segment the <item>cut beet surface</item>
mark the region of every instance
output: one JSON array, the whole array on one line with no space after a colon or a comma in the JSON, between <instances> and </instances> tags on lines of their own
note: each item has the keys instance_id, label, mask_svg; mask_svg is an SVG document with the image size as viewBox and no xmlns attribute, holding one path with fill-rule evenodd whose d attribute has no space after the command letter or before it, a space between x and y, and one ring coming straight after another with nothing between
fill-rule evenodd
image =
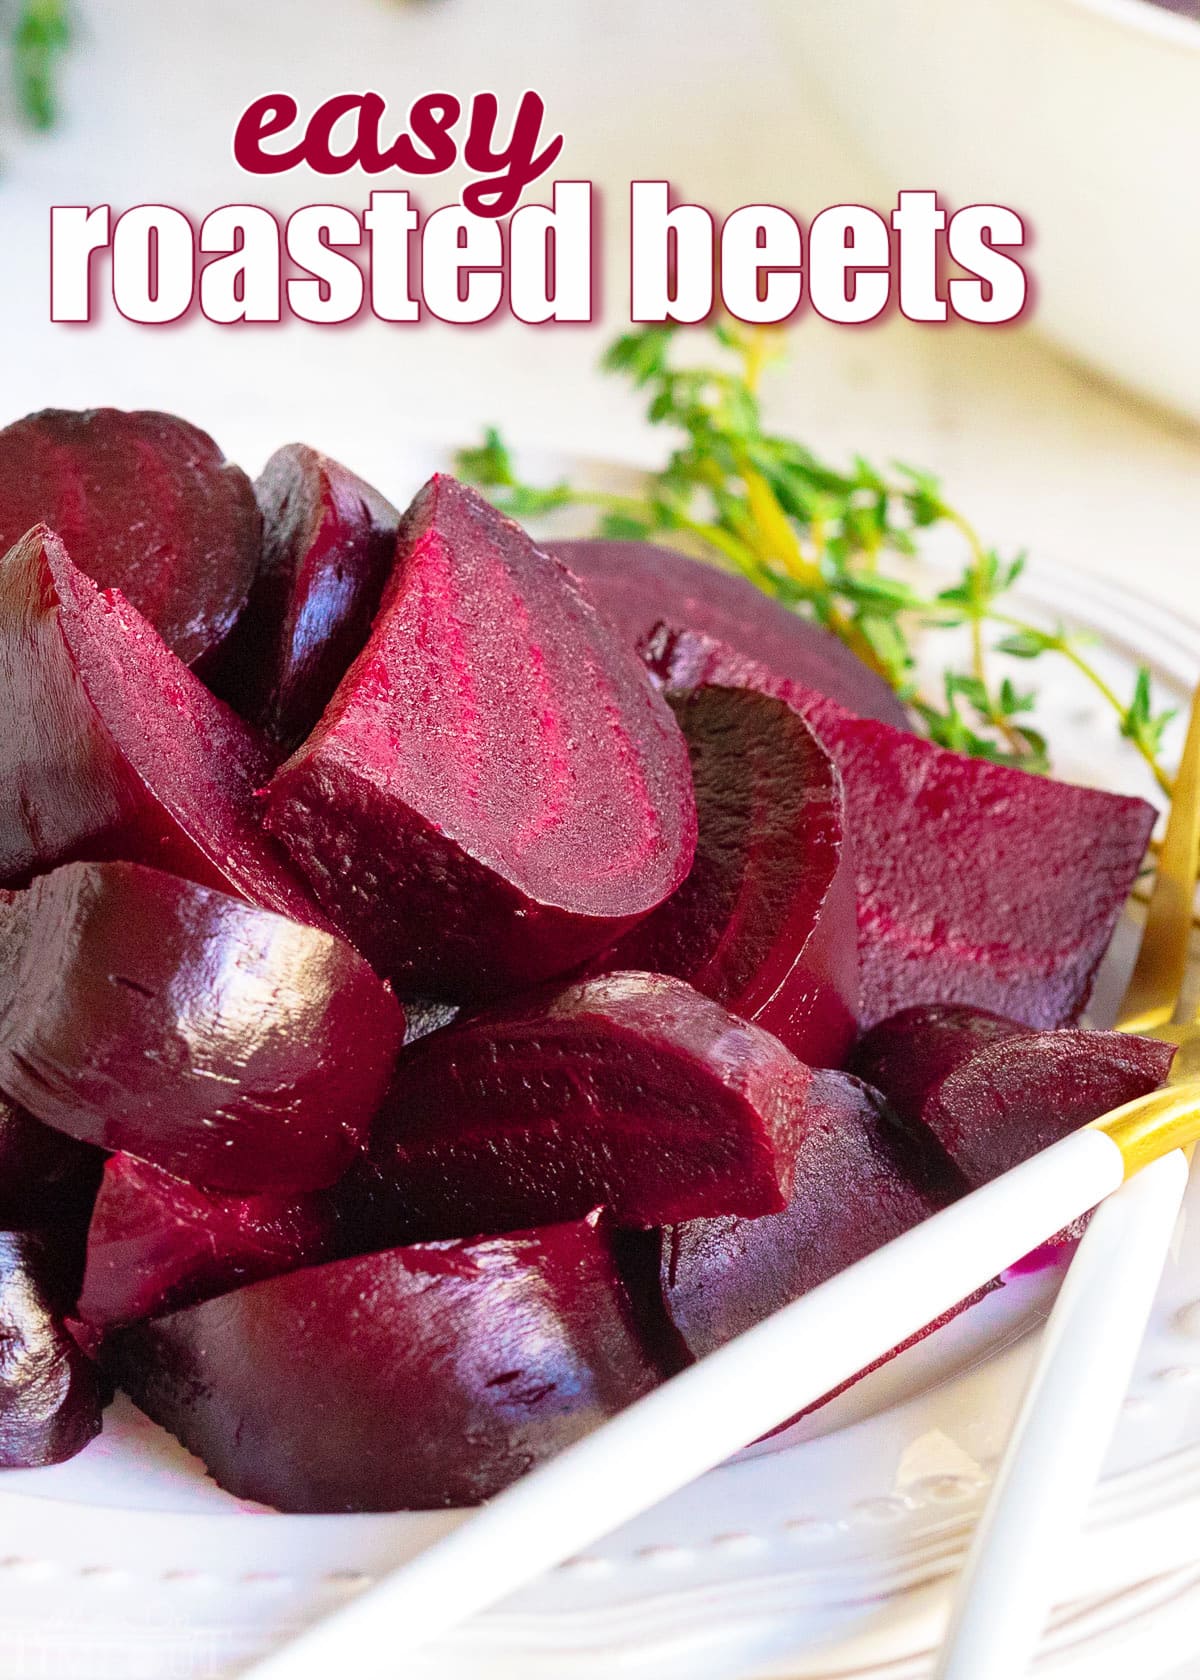
<instances>
[{"instance_id":1,"label":"cut beet surface","mask_svg":"<svg viewBox=\"0 0 1200 1680\"><path fill-rule=\"evenodd\" d=\"M239 468L226 461L210 436L177 417L157 412L46 410L0 430L0 555L37 524L46 524L60 536L80 568L103 588L118 588L157 629L169 647L187 665L205 664L227 637L246 598L259 558L261 522L251 482Z\"/></svg>"},{"instance_id":2,"label":"cut beet surface","mask_svg":"<svg viewBox=\"0 0 1200 1680\"><path fill-rule=\"evenodd\" d=\"M403 1053L386 1103L373 1128L368 1163L345 1190L352 1213L381 1242L499 1231L566 1219L603 1204L620 1224L647 1227L704 1214L776 1212L787 1204L796 1130L811 1072L772 1037L675 979L643 974L613 974L477 1014L415 1044Z\"/></svg>"},{"instance_id":3,"label":"cut beet surface","mask_svg":"<svg viewBox=\"0 0 1200 1680\"><path fill-rule=\"evenodd\" d=\"M70 864L42 877L4 909L0 940L0 1087L39 1119L85 1142L137 1155L194 1182L239 1192L303 1190L331 1184L353 1160L388 1081L403 1032L403 1015L389 991L354 950L338 937L258 909L215 891L135 864Z\"/></svg>"},{"instance_id":4,"label":"cut beet surface","mask_svg":"<svg viewBox=\"0 0 1200 1680\"><path fill-rule=\"evenodd\" d=\"M839 1066L856 1031L858 956L853 865L846 836L840 775L801 716L783 701L744 689L704 687L678 697L673 706L689 746L699 821L697 854L687 881L600 960L606 967L672 974L768 1030L810 1066Z\"/></svg>"},{"instance_id":5,"label":"cut beet surface","mask_svg":"<svg viewBox=\"0 0 1200 1680\"><path fill-rule=\"evenodd\" d=\"M661 1374L636 1336L631 1309L606 1238L588 1221L503 1238L397 1249L289 1274L111 1335L104 1342L104 1365L142 1408L203 1459L214 1478L230 1492L294 1512L377 1511L470 1505L494 1494L652 1388Z\"/></svg>"},{"instance_id":6,"label":"cut beet surface","mask_svg":"<svg viewBox=\"0 0 1200 1680\"><path fill-rule=\"evenodd\" d=\"M651 668L668 689L689 689L704 682L746 686L777 695L800 709L841 770L856 869L860 942L860 1022L867 1026L911 1004L948 1001L979 1005L1035 1027L1055 1027L1077 1021L1145 853L1156 813L1147 802L1058 782L960 755L872 720L856 717L828 700L775 678L765 668L705 636L659 631L644 650Z\"/></svg>"},{"instance_id":7,"label":"cut beet surface","mask_svg":"<svg viewBox=\"0 0 1200 1680\"><path fill-rule=\"evenodd\" d=\"M904 1123L940 1146L966 1189L976 1188L1110 1110L1160 1087L1169 1074L1175 1048L1160 1042L1119 1033L1070 1030L1037 1033L974 1009L952 1006L927 1006L906 1010L872 1028L857 1046L852 1059L853 1070L883 1091Z\"/></svg>"},{"instance_id":8,"label":"cut beet surface","mask_svg":"<svg viewBox=\"0 0 1200 1680\"><path fill-rule=\"evenodd\" d=\"M859 714L907 728L905 708L885 681L855 656L835 635L796 616L746 579L664 547L633 541L589 539L555 543L554 552L583 582L592 598L635 647L660 623L709 634L752 657L780 677L797 681Z\"/></svg>"},{"instance_id":9,"label":"cut beet surface","mask_svg":"<svg viewBox=\"0 0 1200 1680\"><path fill-rule=\"evenodd\" d=\"M344 679L313 735L278 772L269 789L267 825L283 840L328 911L402 992L463 1002L533 983L580 965L667 897L686 876L695 847L695 810L685 743L638 660L591 608L570 573L488 504L450 478L437 477L422 490L404 517L394 573L365 649Z\"/></svg>"},{"instance_id":10,"label":"cut beet surface","mask_svg":"<svg viewBox=\"0 0 1200 1680\"><path fill-rule=\"evenodd\" d=\"M78 1307L79 1317L94 1327L107 1328L183 1307L258 1280L334 1258L342 1252L339 1222L330 1196L318 1191L296 1196L267 1195L234 1197L202 1189L125 1154L116 1154L107 1161L88 1235L86 1264Z\"/></svg>"},{"instance_id":11,"label":"cut beet surface","mask_svg":"<svg viewBox=\"0 0 1200 1680\"><path fill-rule=\"evenodd\" d=\"M257 823L255 793L269 775L273 760L262 739L181 664L142 617L118 594L104 594L73 565L59 539L42 528L32 532L0 559L0 679L5 699L5 728L0 734L0 881L16 884L71 858L125 857L174 871L298 919L329 925L277 846Z\"/></svg>"},{"instance_id":12,"label":"cut beet surface","mask_svg":"<svg viewBox=\"0 0 1200 1680\"><path fill-rule=\"evenodd\" d=\"M263 517L262 559L247 604L210 680L218 692L287 752L309 734L349 665L365 644L394 556L399 514L387 500L346 468L306 446L292 443L274 453L254 488Z\"/></svg>"},{"instance_id":13,"label":"cut beet surface","mask_svg":"<svg viewBox=\"0 0 1200 1680\"><path fill-rule=\"evenodd\" d=\"M75 1232L85 1229L100 1180L103 1158L102 1152L43 1124L0 1095L0 1230L15 1230L43 1226Z\"/></svg>"},{"instance_id":14,"label":"cut beet surface","mask_svg":"<svg viewBox=\"0 0 1200 1680\"><path fill-rule=\"evenodd\" d=\"M103 1400L100 1374L65 1327L62 1316L70 1304L62 1285L61 1262L52 1239L41 1232L0 1232L0 1469L37 1468L65 1461L79 1452L100 1432Z\"/></svg>"}]
</instances>

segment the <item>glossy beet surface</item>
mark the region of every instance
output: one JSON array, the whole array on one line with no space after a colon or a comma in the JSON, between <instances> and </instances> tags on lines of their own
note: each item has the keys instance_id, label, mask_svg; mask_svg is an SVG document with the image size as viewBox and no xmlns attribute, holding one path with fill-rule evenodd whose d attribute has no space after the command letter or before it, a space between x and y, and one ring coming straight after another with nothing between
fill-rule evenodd
<instances>
[{"instance_id":1,"label":"glossy beet surface","mask_svg":"<svg viewBox=\"0 0 1200 1680\"><path fill-rule=\"evenodd\" d=\"M704 1214L774 1212L787 1204L796 1125L811 1073L774 1039L673 978L616 973L484 1012L422 1040L404 1052L387 1102L373 1128L369 1170L363 1174L380 1237L454 1236L568 1219L603 1204L622 1225L651 1226Z\"/></svg>"},{"instance_id":2,"label":"glossy beet surface","mask_svg":"<svg viewBox=\"0 0 1200 1680\"><path fill-rule=\"evenodd\" d=\"M854 1070L883 1090L905 1122L932 1136L956 1169L965 1188L977 1187L1110 1110L1155 1089L1168 1078L1174 1047L1125 1034L1071 1030L1032 1033L969 1008L935 1006L907 1010L876 1026L858 1045L852 1063Z\"/></svg>"},{"instance_id":3,"label":"glossy beet surface","mask_svg":"<svg viewBox=\"0 0 1200 1680\"><path fill-rule=\"evenodd\" d=\"M52 1240L45 1233L0 1231L0 1469L36 1468L68 1460L101 1431L102 1392L99 1373L64 1326L62 1314L69 1305L62 1283L61 1263Z\"/></svg>"},{"instance_id":4,"label":"glossy beet surface","mask_svg":"<svg viewBox=\"0 0 1200 1680\"><path fill-rule=\"evenodd\" d=\"M327 909L401 992L461 1001L535 982L578 965L668 896L687 874L695 846L695 811L685 743L640 663L584 600L574 579L512 523L456 481L439 476L424 487L405 516L394 574L367 646L347 675L313 735L276 775L269 792L267 825L284 841Z\"/></svg>"},{"instance_id":5,"label":"glossy beet surface","mask_svg":"<svg viewBox=\"0 0 1200 1680\"><path fill-rule=\"evenodd\" d=\"M839 1065L855 1034L858 962L853 864L846 836L840 775L800 715L781 700L744 689L704 687L678 697L673 706L689 746L700 826L696 857L686 883L601 959L607 967L673 974L771 1032L809 1065Z\"/></svg>"},{"instance_id":6,"label":"glossy beet surface","mask_svg":"<svg viewBox=\"0 0 1200 1680\"><path fill-rule=\"evenodd\" d=\"M291 1273L110 1336L104 1345L104 1363L140 1406L204 1460L214 1478L230 1492L295 1512L421 1509L474 1504L492 1495L650 1389L660 1374L640 1344L608 1242L589 1221L502 1238L399 1249Z\"/></svg>"},{"instance_id":7,"label":"glossy beet surface","mask_svg":"<svg viewBox=\"0 0 1200 1680\"><path fill-rule=\"evenodd\" d=\"M301 444L290 444L274 453L254 487L263 518L263 557L246 606L224 652L213 686L241 712L288 752L309 733L351 663L365 643L394 556L399 513L378 492L340 464Z\"/></svg>"},{"instance_id":8,"label":"glossy beet surface","mask_svg":"<svg viewBox=\"0 0 1200 1680\"><path fill-rule=\"evenodd\" d=\"M0 1086L41 1120L86 1142L135 1154L195 1182L239 1192L300 1190L330 1184L349 1165L385 1089L403 1033L403 1016L393 997L353 949L335 936L246 905L230 897L140 865L67 865L38 880L4 909L0 931Z\"/></svg>"},{"instance_id":9,"label":"glossy beet surface","mask_svg":"<svg viewBox=\"0 0 1200 1680\"><path fill-rule=\"evenodd\" d=\"M692 1356L699 1358L926 1218L949 1198L879 1095L844 1073L815 1072L805 1104L790 1202L782 1212L756 1220L730 1216L678 1224L662 1232L661 1285L670 1319Z\"/></svg>"},{"instance_id":10,"label":"glossy beet surface","mask_svg":"<svg viewBox=\"0 0 1200 1680\"><path fill-rule=\"evenodd\" d=\"M155 627L169 647L187 666L206 662L226 639L246 598L259 557L261 522L251 483L203 431L172 415L104 409L89 411L45 410L0 430L0 555L38 523L55 530L83 571L103 588L118 588Z\"/></svg>"},{"instance_id":11,"label":"glossy beet surface","mask_svg":"<svg viewBox=\"0 0 1200 1680\"><path fill-rule=\"evenodd\" d=\"M129 1155L117 1154L107 1160L88 1235L86 1264L78 1308L79 1316L93 1326L105 1328L182 1307L266 1277L334 1258L340 1253L339 1226L331 1199L322 1193L231 1197L189 1184Z\"/></svg>"},{"instance_id":12,"label":"glossy beet surface","mask_svg":"<svg viewBox=\"0 0 1200 1680\"><path fill-rule=\"evenodd\" d=\"M43 1124L0 1094L0 1231L43 1226L78 1231L86 1226L100 1180L103 1158L102 1152Z\"/></svg>"},{"instance_id":13,"label":"glossy beet surface","mask_svg":"<svg viewBox=\"0 0 1200 1680\"><path fill-rule=\"evenodd\" d=\"M0 881L16 884L71 858L123 857L163 867L298 919L323 922L324 917L275 844L256 823L255 792L270 774L272 758L261 739L179 662L135 609L118 594L104 594L74 566L58 539L44 529L31 533L0 559L0 691L4 696L4 727L0 734Z\"/></svg>"},{"instance_id":14,"label":"glossy beet surface","mask_svg":"<svg viewBox=\"0 0 1200 1680\"><path fill-rule=\"evenodd\" d=\"M906 711L889 686L834 635L798 617L742 577L663 547L635 541L587 539L554 543L554 552L582 581L593 599L635 647L660 623L706 633L753 657L779 677L798 681L861 715L876 718L906 729Z\"/></svg>"},{"instance_id":15,"label":"glossy beet surface","mask_svg":"<svg viewBox=\"0 0 1200 1680\"><path fill-rule=\"evenodd\" d=\"M953 753L881 723L852 716L839 706L774 678L765 669L703 636L655 636L646 649L652 670L670 687L690 688L701 682L740 684L778 694L800 708L841 771L856 868L861 961L860 1021L867 1026L911 1004L946 1001L972 1004L1038 1027L1057 1027L1077 1020L1145 853L1155 815L1149 803L1049 780Z\"/></svg>"}]
</instances>

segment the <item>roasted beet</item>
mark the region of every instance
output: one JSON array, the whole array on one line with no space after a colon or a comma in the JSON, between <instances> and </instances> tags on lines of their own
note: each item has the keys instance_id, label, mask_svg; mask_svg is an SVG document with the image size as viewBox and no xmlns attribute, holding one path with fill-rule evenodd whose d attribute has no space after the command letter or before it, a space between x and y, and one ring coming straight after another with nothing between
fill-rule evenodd
<instances>
[{"instance_id":1,"label":"roasted beet","mask_svg":"<svg viewBox=\"0 0 1200 1680\"><path fill-rule=\"evenodd\" d=\"M403 1012L363 959L339 937L247 905L231 897L141 865L69 864L37 880L3 910L0 931L0 1087L42 1121L88 1143L128 1151L194 1182L243 1193L296 1191L331 1184L351 1162L384 1092L403 1033Z\"/></svg>"},{"instance_id":2,"label":"roasted beet","mask_svg":"<svg viewBox=\"0 0 1200 1680\"><path fill-rule=\"evenodd\" d=\"M236 1197L218 1194L185 1182L128 1155L116 1154L107 1160L88 1235L86 1265L78 1307L80 1318L101 1329L186 1306L261 1279L338 1256L340 1228L331 1198L321 1191L295 1196L267 1195Z\"/></svg>"},{"instance_id":3,"label":"roasted beet","mask_svg":"<svg viewBox=\"0 0 1200 1680\"><path fill-rule=\"evenodd\" d=\"M67 1461L100 1432L103 1400L100 1375L63 1324L63 1315L69 1304L62 1286L60 1258L47 1234L32 1231L0 1232L0 1469L35 1468Z\"/></svg>"},{"instance_id":4,"label":"roasted beet","mask_svg":"<svg viewBox=\"0 0 1200 1680\"><path fill-rule=\"evenodd\" d=\"M172 650L187 666L208 661L229 633L246 598L259 556L261 523L251 483L203 431L170 414L102 409L91 411L45 410L0 431L0 555L37 524L46 524L58 534L82 570L103 588L118 588L155 627Z\"/></svg>"},{"instance_id":5,"label":"roasted beet","mask_svg":"<svg viewBox=\"0 0 1200 1680\"><path fill-rule=\"evenodd\" d=\"M356 1186L374 1213L356 1211L379 1241L462 1235L569 1219L603 1204L621 1225L652 1226L706 1214L775 1212L787 1204L796 1125L811 1072L773 1038L675 979L643 974L614 974L478 1013L406 1049L387 1100L373 1128L369 1163Z\"/></svg>"},{"instance_id":6,"label":"roasted beet","mask_svg":"<svg viewBox=\"0 0 1200 1680\"><path fill-rule=\"evenodd\" d=\"M766 1029L809 1065L838 1066L854 1037L858 963L853 865L844 829L841 776L800 715L783 701L747 690L704 687L678 697L673 705L689 747L700 826L692 873L672 897L626 935L602 961L607 967L672 974Z\"/></svg>"},{"instance_id":7,"label":"roasted beet","mask_svg":"<svg viewBox=\"0 0 1200 1680\"><path fill-rule=\"evenodd\" d=\"M852 1062L855 1071L882 1090L906 1124L937 1142L959 1175L964 1188L976 1188L1110 1110L1158 1088L1168 1078L1174 1047L1127 1034L1073 1030L1031 1032L1016 1023L963 1006L936 1005L910 1008L875 1026L857 1046Z\"/></svg>"},{"instance_id":8,"label":"roasted beet","mask_svg":"<svg viewBox=\"0 0 1200 1680\"><path fill-rule=\"evenodd\" d=\"M40 1226L74 1230L86 1227L99 1182L104 1159L101 1151L42 1124L0 1094L0 1230L14 1230Z\"/></svg>"},{"instance_id":9,"label":"roasted beet","mask_svg":"<svg viewBox=\"0 0 1200 1680\"><path fill-rule=\"evenodd\" d=\"M262 833L255 816L255 791L270 774L271 756L260 738L180 663L146 622L119 594L102 594L72 563L59 540L44 529L32 532L0 559L0 680L4 693L5 727L0 736L0 881L16 884L71 858L125 857L162 867L298 919L329 925L273 841Z\"/></svg>"},{"instance_id":10,"label":"roasted beet","mask_svg":"<svg viewBox=\"0 0 1200 1680\"><path fill-rule=\"evenodd\" d=\"M510 521L454 480L438 476L422 490L404 517L396 568L367 646L347 675L314 733L278 773L269 788L267 825L282 838L328 910L400 991L462 1002L542 980L584 962L669 895L689 871L695 844L695 811L685 745L673 718L635 657L585 601L575 580Z\"/></svg>"},{"instance_id":11,"label":"roasted beet","mask_svg":"<svg viewBox=\"0 0 1200 1680\"><path fill-rule=\"evenodd\" d=\"M1156 814L1147 802L1049 780L951 752L878 722L859 718L817 695L776 679L765 668L704 636L658 633L646 646L650 666L668 688L689 688L705 682L741 685L780 695L801 710L841 770L856 870L860 940L860 1021L867 1026L911 1004L947 1001L977 1005L1036 1027L1057 1027L1077 1020L1144 855Z\"/></svg>"},{"instance_id":12,"label":"roasted beet","mask_svg":"<svg viewBox=\"0 0 1200 1680\"><path fill-rule=\"evenodd\" d=\"M262 560L246 606L210 682L236 708L288 752L310 732L348 667L366 641L394 555L399 514L387 500L346 468L302 444L291 444L273 454L255 488L263 519Z\"/></svg>"},{"instance_id":13,"label":"roasted beet","mask_svg":"<svg viewBox=\"0 0 1200 1680\"><path fill-rule=\"evenodd\" d=\"M203 1459L215 1479L231 1492L295 1512L372 1511L467 1505L486 1499L653 1387L660 1373L636 1337L629 1303L607 1241L589 1221L496 1239L411 1247L298 1271L108 1336L102 1353L106 1367L142 1408Z\"/></svg>"},{"instance_id":14,"label":"roasted beet","mask_svg":"<svg viewBox=\"0 0 1200 1680\"><path fill-rule=\"evenodd\" d=\"M798 617L742 577L663 547L636 541L589 539L555 543L554 552L583 582L590 596L635 647L659 624L706 633L751 656L780 677L795 680L865 717L874 717L902 729L908 727L904 707L886 682L853 654L834 634Z\"/></svg>"}]
</instances>

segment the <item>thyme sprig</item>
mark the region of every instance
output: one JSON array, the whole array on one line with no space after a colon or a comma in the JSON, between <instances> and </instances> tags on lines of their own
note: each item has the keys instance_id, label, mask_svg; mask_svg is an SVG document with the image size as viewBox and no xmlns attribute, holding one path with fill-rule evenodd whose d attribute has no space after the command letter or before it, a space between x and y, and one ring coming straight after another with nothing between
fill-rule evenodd
<instances>
[{"instance_id":1,"label":"thyme sprig","mask_svg":"<svg viewBox=\"0 0 1200 1680\"><path fill-rule=\"evenodd\" d=\"M693 549L698 546L789 608L831 629L894 688L928 738L957 751L1041 773L1048 769L1048 743L1035 725L1036 691L996 669L997 657L1028 662L1052 655L1066 660L1112 709L1121 735L1138 751L1168 797L1172 786L1160 757L1164 731L1174 714L1154 707L1149 669L1139 668L1127 702L1087 658L1088 639L1060 625L1047 631L1010 611L1009 596L1025 565L1025 555L1003 556L984 542L971 522L947 498L937 477L899 461L884 469L857 455L846 465L831 464L805 444L767 429L760 401L761 376L778 352L773 334L720 321L710 327L716 353L699 362L679 356L683 334L672 326L643 326L618 337L602 362L645 394L647 419L677 436L666 462L638 495L618 495L561 482L539 487L522 481L501 433L488 429L480 446L460 450L457 469L517 519L534 519L570 505L594 508L601 536L668 539ZM955 536L965 554L960 576L930 594L915 567L924 537L937 526ZM917 638L941 632L957 633L936 693L918 686Z\"/></svg>"},{"instance_id":2,"label":"thyme sprig","mask_svg":"<svg viewBox=\"0 0 1200 1680\"><path fill-rule=\"evenodd\" d=\"M2 29L12 47L14 85L18 106L25 118L33 127L44 130L53 126L58 114L57 77L59 61L70 41L69 0L23 0L15 15Z\"/></svg>"}]
</instances>

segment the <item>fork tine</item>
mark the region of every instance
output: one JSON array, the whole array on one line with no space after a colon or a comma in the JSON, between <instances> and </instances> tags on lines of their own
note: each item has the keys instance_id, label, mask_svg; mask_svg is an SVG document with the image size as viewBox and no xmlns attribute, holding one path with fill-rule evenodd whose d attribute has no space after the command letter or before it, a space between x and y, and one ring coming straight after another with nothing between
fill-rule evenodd
<instances>
[{"instance_id":1,"label":"fork tine","mask_svg":"<svg viewBox=\"0 0 1200 1680\"><path fill-rule=\"evenodd\" d=\"M1122 1004L1118 1025L1121 1031L1151 1033L1173 1021L1181 999L1188 963L1198 871L1200 867L1200 685L1193 694L1188 729L1135 968Z\"/></svg>"}]
</instances>

